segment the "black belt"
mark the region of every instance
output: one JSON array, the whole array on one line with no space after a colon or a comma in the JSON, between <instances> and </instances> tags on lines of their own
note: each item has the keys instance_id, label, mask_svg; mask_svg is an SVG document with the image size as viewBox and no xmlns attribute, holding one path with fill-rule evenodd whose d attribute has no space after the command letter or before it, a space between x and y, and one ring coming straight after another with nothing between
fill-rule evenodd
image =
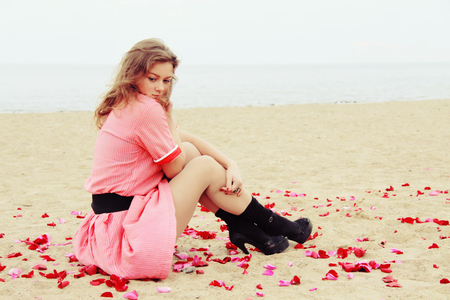
<instances>
[{"instance_id":1,"label":"black belt","mask_svg":"<svg viewBox=\"0 0 450 300\"><path fill-rule=\"evenodd\" d=\"M128 197L119 195L114 193L108 193L104 194L92 194L92 202L91 206L95 214L112 213L121 211L128 210L134 197L132 196Z\"/></svg>"}]
</instances>

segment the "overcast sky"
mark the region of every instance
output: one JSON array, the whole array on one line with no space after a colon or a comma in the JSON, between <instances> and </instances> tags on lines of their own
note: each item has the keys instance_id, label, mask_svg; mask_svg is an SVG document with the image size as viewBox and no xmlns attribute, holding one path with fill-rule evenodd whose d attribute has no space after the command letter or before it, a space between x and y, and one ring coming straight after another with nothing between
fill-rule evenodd
<instances>
[{"instance_id":1,"label":"overcast sky","mask_svg":"<svg viewBox=\"0 0 450 300\"><path fill-rule=\"evenodd\" d=\"M450 0L444 0L329 0L272 0L159 0L28 0L22 1L0 0L0 63L108 64L117 64L125 52L141 39L156 37L163 39L185 64L267 64L391 62L450 62Z\"/></svg>"}]
</instances>

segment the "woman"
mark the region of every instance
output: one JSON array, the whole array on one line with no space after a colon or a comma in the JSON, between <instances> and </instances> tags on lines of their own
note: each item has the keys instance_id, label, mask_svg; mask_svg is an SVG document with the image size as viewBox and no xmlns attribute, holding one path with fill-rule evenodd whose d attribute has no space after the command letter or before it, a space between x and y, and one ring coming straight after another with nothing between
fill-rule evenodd
<instances>
[{"instance_id":1,"label":"woman","mask_svg":"<svg viewBox=\"0 0 450 300\"><path fill-rule=\"evenodd\" d=\"M175 78L174 72L179 62L176 56L159 39L148 39L137 43L123 58L113 85L103 98L95 113L96 124L100 130L96 141L92 173L85 185L86 190L93 194L92 211L86 216L75 236L74 251L79 261L86 265L94 264L108 273L129 279L146 278L166 278L171 268L173 252L176 240L188 224L199 202L227 223L231 242L247 253L244 243L250 243L267 255L282 252L289 246L287 238L303 244L309 237L312 227L307 217L292 222L265 208L243 188L240 174L236 163L204 140L177 129L172 113L171 92Z\"/></svg>"}]
</instances>

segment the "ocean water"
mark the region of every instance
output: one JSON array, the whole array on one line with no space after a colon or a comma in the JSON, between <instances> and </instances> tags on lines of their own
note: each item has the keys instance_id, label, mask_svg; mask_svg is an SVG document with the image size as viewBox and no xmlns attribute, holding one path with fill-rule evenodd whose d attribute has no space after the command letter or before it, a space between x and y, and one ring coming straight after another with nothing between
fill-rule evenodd
<instances>
[{"instance_id":1,"label":"ocean water","mask_svg":"<svg viewBox=\"0 0 450 300\"><path fill-rule=\"evenodd\" d=\"M279 65L260 65L246 66L240 65L198 66L181 64L176 73L178 80L172 96L175 108L215 107L260 106L315 103L361 103L418 100L450 99L450 63L416 63L414 64L372 64L296 65L285 66ZM71 65L0 65L0 113L21 112L91 111L95 109L99 98L106 90L116 66L94 65L79 66Z\"/></svg>"}]
</instances>

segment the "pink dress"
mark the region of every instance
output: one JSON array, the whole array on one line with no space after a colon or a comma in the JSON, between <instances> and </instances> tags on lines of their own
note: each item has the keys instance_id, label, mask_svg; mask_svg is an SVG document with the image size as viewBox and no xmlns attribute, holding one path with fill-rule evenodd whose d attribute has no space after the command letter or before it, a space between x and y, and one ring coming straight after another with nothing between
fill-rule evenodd
<instances>
[{"instance_id":1,"label":"pink dress","mask_svg":"<svg viewBox=\"0 0 450 300\"><path fill-rule=\"evenodd\" d=\"M172 138L164 111L158 102L144 95L139 95L138 100L123 109L111 112L99 132L95 147L92 174L85 184L86 190L93 194L114 193L124 196L134 196L129 210L111 213L96 214L92 211L87 214L75 236L74 243L74 253L81 263L88 265L94 264L108 273L129 279L150 278L163 279L167 277L171 268L176 235L176 226L175 211L169 183L164 177L161 165L172 161L180 155L181 150Z\"/></svg>"}]
</instances>

